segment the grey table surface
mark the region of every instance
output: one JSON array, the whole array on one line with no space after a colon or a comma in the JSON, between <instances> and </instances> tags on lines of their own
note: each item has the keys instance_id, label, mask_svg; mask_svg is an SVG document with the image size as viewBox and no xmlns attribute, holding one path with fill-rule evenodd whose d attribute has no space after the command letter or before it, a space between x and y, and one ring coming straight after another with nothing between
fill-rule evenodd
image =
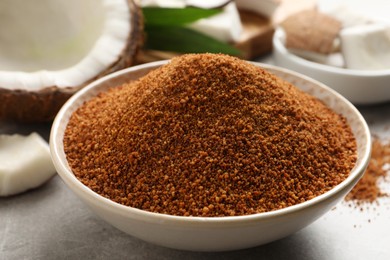
<instances>
[{"instance_id":1,"label":"grey table surface","mask_svg":"<svg viewBox=\"0 0 390 260\"><path fill-rule=\"evenodd\" d=\"M55 176L44 185L36 189L15 196L0 198L0 260L17 259L291 259L315 259L319 260L348 259L371 259L380 260L390 259L390 198L382 198L376 203L365 206L363 210L349 206L346 202L341 202L332 210L312 224L298 232L283 239L265 245L243 250L224 252L189 252L160 247L142 241L120 231L101 220L91 211L69 190L58 176ZM390 140L390 102L366 106L357 106L369 124L371 132L384 140ZM27 134L34 131L39 133L48 140L51 125L49 123L24 125L0 123L0 134L10 134L14 133ZM383 189L390 192L390 183L384 180L381 184ZM260 61L270 62L269 58Z\"/></svg>"}]
</instances>

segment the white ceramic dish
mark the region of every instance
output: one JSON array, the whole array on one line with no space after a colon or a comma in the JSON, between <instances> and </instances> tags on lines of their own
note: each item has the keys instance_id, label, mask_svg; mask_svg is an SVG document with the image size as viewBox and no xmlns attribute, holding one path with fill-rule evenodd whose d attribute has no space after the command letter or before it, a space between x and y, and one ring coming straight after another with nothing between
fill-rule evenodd
<instances>
[{"instance_id":1,"label":"white ceramic dish","mask_svg":"<svg viewBox=\"0 0 390 260\"><path fill-rule=\"evenodd\" d=\"M334 89L354 104L365 105L390 101L390 70L378 70L374 71L354 70L330 66L310 61L293 54L287 50L284 44L284 34L281 28L277 28L273 37L273 53L276 65L282 67L301 73L319 81Z\"/></svg>"},{"instance_id":2,"label":"white ceramic dish","mask_svg":"<svg viewBox=\"0 0 390 260\"><path fill-rule=\"evenodd\" d=\"M117 228L133 236L152 243L172 248L197 251L219 251L241 249L261 245L287 236L305 227L327 212L347 194L363 174L369 160L371 145L369 129L363 118L354 106L339 94L327 87L302 75L272 66L254 63L293 83L305 91L321 99L329 106L346 117L353 130L358 142L358 159L356 165L347 179L330 191L309 201L283 209L275 211L244 216L226 217L181 217L148 212L118 204L95 193L79 181L74 175L68 165L63 148L63 135L70 116L83 102L112 86L118 85L131 79L135 79L162 65L165 62L156 62L130 68L105 77L89 85L74 95L63 107L58 114L53 124L50 139L50 144L53 161L60 176L73 192L100 217Z\"/></svg>"}]
</instances>

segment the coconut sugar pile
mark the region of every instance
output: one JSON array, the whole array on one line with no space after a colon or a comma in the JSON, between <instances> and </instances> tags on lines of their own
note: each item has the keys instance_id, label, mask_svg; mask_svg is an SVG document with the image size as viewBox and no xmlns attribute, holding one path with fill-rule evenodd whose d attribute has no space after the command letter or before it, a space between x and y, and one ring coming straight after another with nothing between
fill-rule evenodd
<instances>
[{"instance_id":1,"label":"coconut sugar pile","mask_svg":"<svg viewBox=\"0 0 390 260\"><path fill-rule=\"evenodd\" d=\"M372 203L377 202L378 198L383 197L387 197L390 195L387 193L382 191L379 186L381 180L385 179L388 174L390 162L390 143L382 144L378 138L374 137L372 144L372 149L371 158L369 162L368 166L363 176L350 192L345 198L346 201L354 202L357 207L365 203Z\"/></svg>"},{"instance_id":2,"label":"coconut sugar pile","mask_svg":"<svg viewBox=\"0 0 390 260\"><path fill-rule=\"evenodd\" d=\"M69 164L78 179L99 194L121 204L153 212L183 216L236 216L276 210L309 200L330 190L348 176L356 161L356 142L344 118L331 110L318 100L302 92L292 85L249 63L229 56L216 54L187 54L173 59L170 63L155 70L137 81L120 86L103 93L82 105L71 117L64 136L64 146Z\"/></svg>"}]
</instances>

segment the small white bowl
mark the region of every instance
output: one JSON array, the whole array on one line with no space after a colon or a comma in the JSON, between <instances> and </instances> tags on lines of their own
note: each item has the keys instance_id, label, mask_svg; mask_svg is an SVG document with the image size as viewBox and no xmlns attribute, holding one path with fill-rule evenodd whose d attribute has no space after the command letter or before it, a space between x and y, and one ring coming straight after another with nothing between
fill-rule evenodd
<instances>
[{"instance_id":1,"label":"small white bowl","mask_svg":"<svg viewBox=\"0 0 390 260\"><path fill-rule=\"evenodd\" d=\"M89 206L100 217L117 228L133 236L155 244L171 248L195 251L220 251L240 249L261 245L287 236L299 230L308 225L324 214L338 203L352 188L363 174L368 163L371 147L370 132L364 119L354 106L339 94L324 85L299 74L272 66L255 63L254 64L264 68L293 83L300 88L324 101L330 107L346 117L358 142L358 157L356 165L347 179L328 192L309 201L276 211L243 216L223 217L189 217L175 216L149 212L116 203L99 195L81 183L72 172L67 162L63 147L63 140L64 132L71 114L84 102L110 87L135 79L160 66L167 61L162 61L133 67L107 76L94 82L77 93L65 104L58 114L52 126L50 141L51 152L54 164L60 176L73 192Z\"/></svg>"},{"instance_id":2,"label":"small white bowl","mask_svg":"<svg viewBox=\"0 0 390 260\"><path fill-rule=\"evenodd\" d=\"M285 40L285 36L283 31L281 28L277 28L273 37L273 54L276 65L282 67L301 73L319 81L334 89L353 103L359 105L366 105L390 101L390 69L386 70L355 70L335 67L314 62L308 60L300 57L288 51L284 44Z\"/></svg>"}]
</instances>

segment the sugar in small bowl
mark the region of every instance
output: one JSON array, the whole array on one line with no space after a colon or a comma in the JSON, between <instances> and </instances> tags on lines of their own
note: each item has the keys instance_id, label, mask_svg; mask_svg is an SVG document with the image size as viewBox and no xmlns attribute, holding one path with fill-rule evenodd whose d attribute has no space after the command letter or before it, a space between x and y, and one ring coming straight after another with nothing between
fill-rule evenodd
<instances>
[{"instance_id":1,"label":"sugar in small bowl","mask_svg":"<svg viewBox=\"0 0 390 260\"><path fill-rule=\"evenodd\" d=\"M285 45L285 34L281 28L277 28L273 37L273 55L276 65L308 76L325 84L342 95L355 105L371 105L390 101L390 93L388 83L390 79L390 69L374 70L363 70L351 69L328 65L308 60L297 55L288 50Z\"/></svg>"},{"instance_id":2,"label":"sugar in small bowl","mask_svg":"<svg viewBox=\"0 0 390 260\"><path fill-rule=\"evenodd\" d=\"M287 236L314 222L344 198L364 173L370 156L371 142L369 129L364 119L355 107L341 95L328 87L303 75L278 67L257 63L251 63L223 55L193 54L170 60L139 65L107 76L92 83L78 92L63 106L52 125L50 140L52 159L59 175L70 189L102 219L130 235L151 243L171 248L195 251L227 251L258 246Z\"/></svg>"}]
</instances>

